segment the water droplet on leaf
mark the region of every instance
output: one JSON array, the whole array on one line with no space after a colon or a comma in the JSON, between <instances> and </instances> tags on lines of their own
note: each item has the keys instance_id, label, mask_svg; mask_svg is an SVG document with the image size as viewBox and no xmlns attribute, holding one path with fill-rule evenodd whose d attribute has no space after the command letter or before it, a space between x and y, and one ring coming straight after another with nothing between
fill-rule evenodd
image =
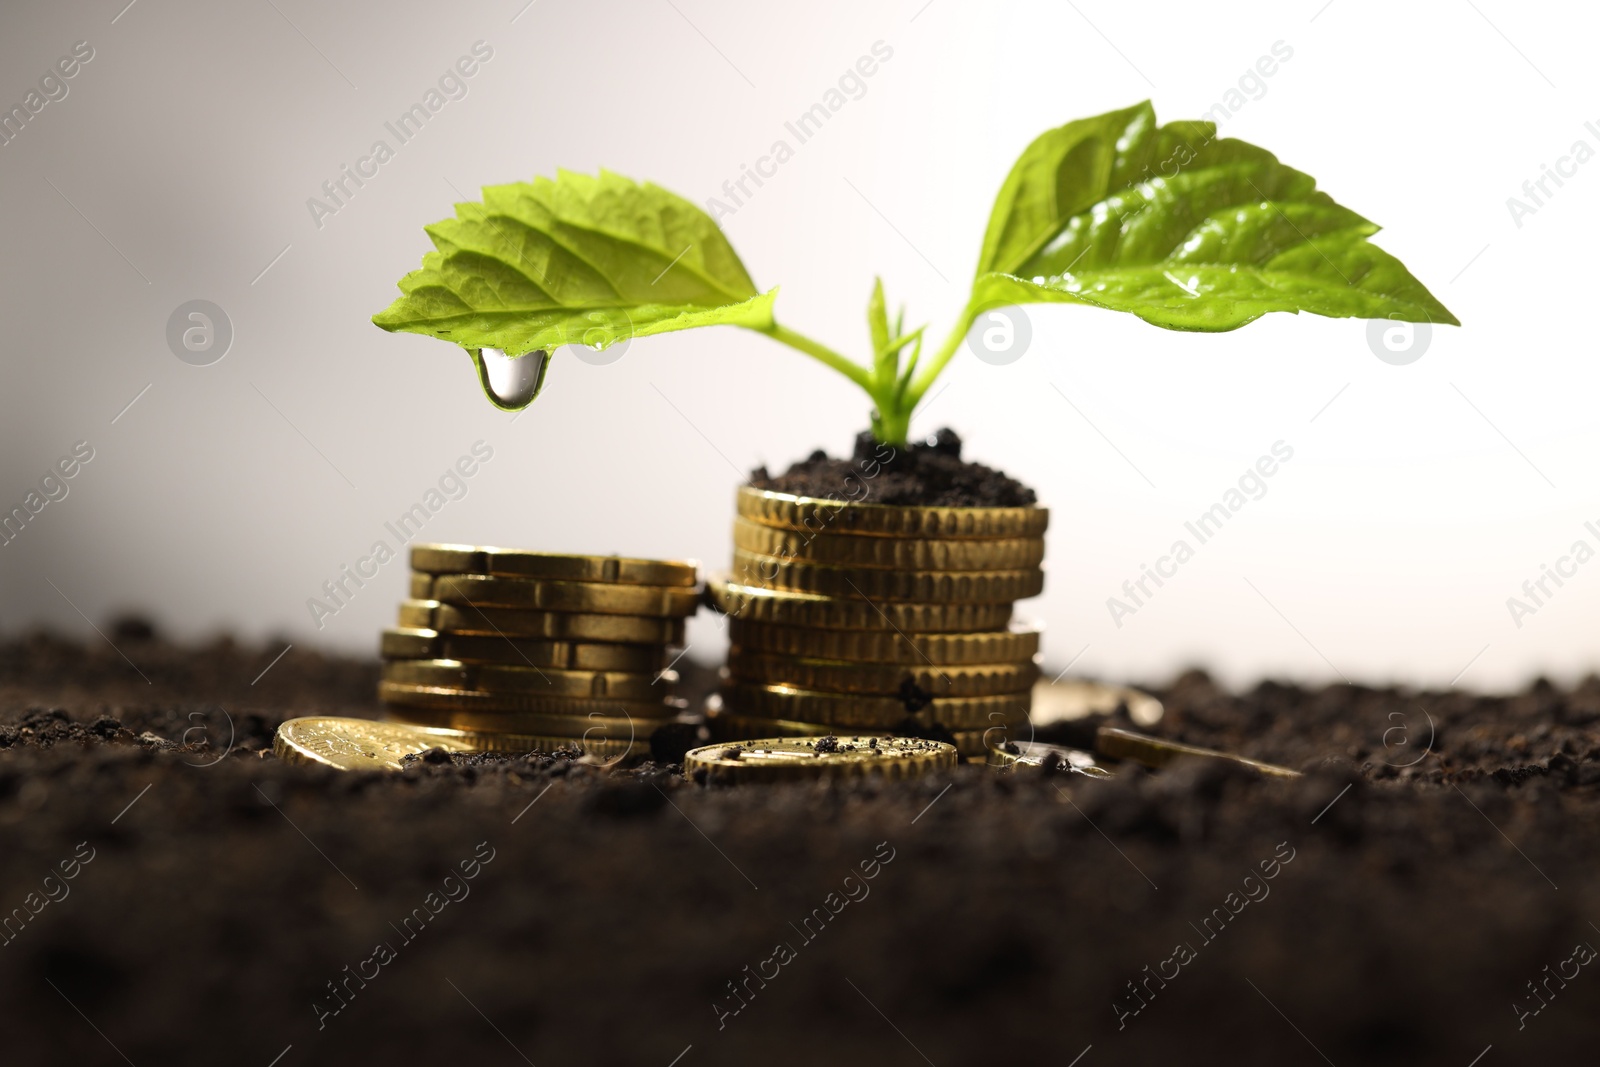
<instances>
[{"instance_id":1,"label":"water droplet on leaf","mask_svg":"<svg viewBox=\"0 0 1600 1067\"><path fill-rule=\"evenodd\" d=\"M486 348L470 351L479 371L480 382L496 405L508 410L521 410L537 397L544 383L549 357L548 351L537 350L518 356L508 356L501 350Z\"/></svg>"}]
</instances>

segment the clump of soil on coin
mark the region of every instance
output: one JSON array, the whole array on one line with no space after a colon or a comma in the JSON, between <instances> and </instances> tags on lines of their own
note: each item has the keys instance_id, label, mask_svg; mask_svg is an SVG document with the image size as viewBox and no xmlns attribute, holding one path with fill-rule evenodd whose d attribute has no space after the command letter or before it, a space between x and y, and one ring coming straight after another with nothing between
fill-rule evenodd
<instances>
[{"instance_id":1,"label":"clump of soil on coin","mask_svg":"<svg viewBox=\"0 0 1600 1067\"><path fill-rule=\"evenodd\" d=\"M1035 505L1036 492L1003 472L961 458L962 441L955 431L946 428L901 450L877 442L869 431L858 435L851 459L835 459L820 449L775 477L763 466L751 472L750 485L755 488L804 496L864 503L911 506L1012 507Z\"/></svg>"},{"instance_id":2,"label":"clump of soil on coin","mask_svg":"<svg viewBox=\"0 0 1600 1067\"><path fill-rule=\"evenodd\" d=\"M346 773L278 761L267 749L278 721L302 714L376 715L377 661L293 649L261 676L287 642L181 645L105 628L127 660L99 636L0 641L0 918L38 907L0 946L3 1063L272 1063L373 1063L618 1063L691 1064L815 1062L820 1019L833 1061L896 1064L952 1064L1035 1058L1102 1063L1446 1064L1533 1063L1584 1062L1600 1010L1600 974L1542 983L1600 923L1600 680L1566 690L1542 682L1516 695L1269 683L1234 693L1197 671L1153 691L1168 709L1160 735L1308 771L1293 783L1192 764L1098 781L963 767L916 781L859 780L703 789L655 765L609 771L565 756L422 757L401 773ZM715 671L682 661L684 695L696 700L716 684ZM93 851L63 896L47 875ZM461 880L462 862L492 856L473 880ZM379 942L397 954L381 967L370 961ZM1196 954L1174 971L1175 944Z\"/></svg>"}]
</instances>

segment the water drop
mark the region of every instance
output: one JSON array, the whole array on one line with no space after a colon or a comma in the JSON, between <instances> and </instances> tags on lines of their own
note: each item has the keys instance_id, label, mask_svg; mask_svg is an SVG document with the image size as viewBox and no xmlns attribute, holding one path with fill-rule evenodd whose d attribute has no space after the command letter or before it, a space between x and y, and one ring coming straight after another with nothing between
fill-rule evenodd
<instances>
[{"instance_id":1,"label":"water drop","mask_svg":"<svg viewBox=\"0 0 1600 1067\"><path fill-rule=\"evenodd\" d=\"M507 356L502 350L485 348L471 351L484 389L498 406L508 410L521 410L537 397L543 386L549 359L549 351L537 350L518 356Z\"/></svg>"}]
</instances>

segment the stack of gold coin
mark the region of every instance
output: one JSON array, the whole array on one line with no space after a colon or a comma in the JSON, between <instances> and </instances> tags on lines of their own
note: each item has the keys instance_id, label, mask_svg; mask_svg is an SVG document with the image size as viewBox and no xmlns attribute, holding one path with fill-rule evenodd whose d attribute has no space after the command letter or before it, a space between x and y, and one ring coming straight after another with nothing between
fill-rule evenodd
<instances>
[{"instance_id":1,"label":"stack of gold coin","mask_svg":"<svg viewBox=\"0 0 1600 1067\"><path fill-rule=\"evenodd\" d=\"M516 736L534 747L577 747L602 756L619 756L648 744L651 733L678 714L683 704L673 698L675 647L683 646L685 619L695 612L701 596L694 563L545 553L478 546L421 543L412 547L411 598L400 605L399 626L382 632L380 696L394 721L484 735Z\"/></svg>"},{"instance_id":2,"label":"stack of gold coin","mask_svg":"<svg viewBox=\"0 0 1600 1067\"><path fill-rule=\"evenodd\" d=\"M712 707L715 735L731 739L854 733L916 734L952 741L963 755L984 755L993 743L1025 737L1033 685L1038 677L1039 630L1013 621L1013 602L1040 593L1047 509L1033 507L921 507L844 503L743 487L738 494L733 573L708 585L713 601L729 618L730 650L724 687Z\"/></svg>"}]
</instances>

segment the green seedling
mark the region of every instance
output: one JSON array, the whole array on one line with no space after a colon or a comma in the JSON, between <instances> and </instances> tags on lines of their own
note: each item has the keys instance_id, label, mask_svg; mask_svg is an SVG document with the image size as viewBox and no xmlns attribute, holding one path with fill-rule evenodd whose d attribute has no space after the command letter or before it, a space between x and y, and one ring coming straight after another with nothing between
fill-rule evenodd
<instances>
[{"instance_id":1,"label":"green seedling","mask_svg":"<svg viewBox=\"0 0 1600 1067\"><path fill-rule=\"evenodd\" d=\"M1232 331L1271 311L1458 325L1457 319L1395 258L1367 240L1380 228L1317 189L1314 179L1246 141L1217 137L1214 123L1187 120L1158 126L1150 102L1048 130L1027 147L1008 174L991 211L968 301L941 344L924 354L924 328L904 329L904 311L890 321L881 281L875 282L868 305L870 358L859 363L779 322L773 313L777 288L761 292L713 219L694 204L659 187L603 171L596 177L563 171L552 179L485 187L482 202L456 204L456 216L425 228L436 249L398 283L403 295L373 319L383 329L429 334L467 349L492 402L510 411L524 407L539 393L550 352L566 344L601 349L627 339L704 326L734 325L765 334L834 368L871 397L873 434L883 443L905 445L912 414L980 317L995 308L1032 303L1077 303L1127 312L1164 329Z\"/></svg>"}]
</instances>

